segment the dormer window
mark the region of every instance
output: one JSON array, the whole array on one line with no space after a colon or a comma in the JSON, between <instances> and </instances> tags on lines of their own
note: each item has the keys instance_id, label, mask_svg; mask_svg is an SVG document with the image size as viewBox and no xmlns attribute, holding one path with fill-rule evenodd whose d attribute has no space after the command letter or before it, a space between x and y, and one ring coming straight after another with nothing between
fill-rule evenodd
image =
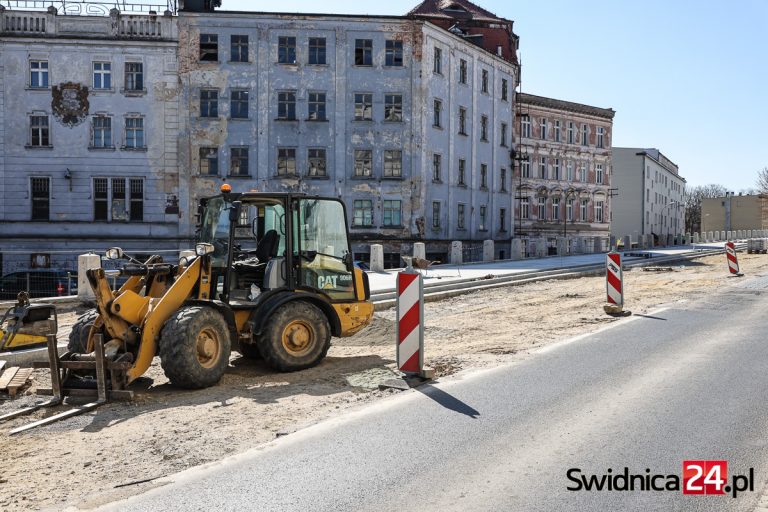
<instances>
[{"instance_id":1,"label":"dormer window","mask_svg":"<svg viewBox=\"0 0 768 512\"><path fill-rule=\"evenodd\" d=\"M464 14L468 12L465 8L460 5L456 3L452 3L442 9L443 11L447 11Z\"/></svg>"}]
</instances>

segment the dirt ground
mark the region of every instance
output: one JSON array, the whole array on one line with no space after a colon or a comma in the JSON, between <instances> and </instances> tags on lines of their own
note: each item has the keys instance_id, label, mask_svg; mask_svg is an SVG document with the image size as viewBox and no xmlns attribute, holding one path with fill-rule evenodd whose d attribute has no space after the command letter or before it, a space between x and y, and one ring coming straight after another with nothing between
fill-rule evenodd
<instances>
[{"instance_id":1,"label":"dirt ground","mask_svg":"<svg viewBox=\"0 0 768 512\"><path fill-rule=\"evenodd\" d=\"M378 383L394 376L394 309L377 313L373 324L355 337L335 341L325 361L316 368L292 374L275 374L260 362L247 361L234 352L228 372L219 386L201 391L184 391L169 386L156 359L148 374L134 385L138 397L132 403L111 403L91 413L10 438L7 431L32 420L28 417L4 423L0 432L0 511L77 508L88 509L153 487L152 480L249 449L322 420L397 392L378 390ZM529 355L534 348L593 331L615 320L602 312L605 289L604 277L588 277L568 280L555 280L478 292L426 305L425 362L443 376L464 370L494 367ZM635 313L645 313L660 305L694 299L738 281L726 275L725 256L718 255L675 266L672 272L648 272L637 269L625 272L626 305ZM740 255L741 270L749 276L768 272L768 255ZM41 399L29 393L14 401L0 399L0 415ZM35 384L49 386L45 372L37 371ZM52 411L32 417L36 419L59 411Z\"/></svg>"}]
</instances>

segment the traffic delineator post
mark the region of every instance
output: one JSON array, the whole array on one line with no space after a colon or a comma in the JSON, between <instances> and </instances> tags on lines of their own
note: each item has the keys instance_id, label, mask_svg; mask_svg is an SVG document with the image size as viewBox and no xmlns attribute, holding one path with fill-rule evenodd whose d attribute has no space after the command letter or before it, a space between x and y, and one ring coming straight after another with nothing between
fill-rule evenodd
<instances>
[{"instance_id":1,"label":"traffic delineator post","mask_svg":"<svg viewBox=\"0 0 768 512\"><path fill-rule=\"evenodd\" d=\"M744 275L740 271L734 242L726 242L725 247L726 256L729 272L732 277L740 277Z\"/></svg>"},{"instance_id":2,"label":"traffic delineator post","mask_svg":"<svg viewBox=\"0 0 768 512\"><path fill-rule=\"evenodd\" d=\"M623 278L622 257L621 253L611 251L606 256L606 289L607 303L604 307L605 312L612 316L629 316L632 312L624 310L624 285Z\"/></svg>"},{"instance_id":3,"label":"traffic delineator post","mask_svg":"<svg viewBox=\"0 0 768 512\"><path fill-rule=\"evenodd\" d=\"M434 376L434 370L424 367L424 309L423 276L417 272L410 265L407 269L397 274L397 319L396 323L397 339L397 368L408 377L418 377L430 379Z\"/></svg>"}]
</instances>

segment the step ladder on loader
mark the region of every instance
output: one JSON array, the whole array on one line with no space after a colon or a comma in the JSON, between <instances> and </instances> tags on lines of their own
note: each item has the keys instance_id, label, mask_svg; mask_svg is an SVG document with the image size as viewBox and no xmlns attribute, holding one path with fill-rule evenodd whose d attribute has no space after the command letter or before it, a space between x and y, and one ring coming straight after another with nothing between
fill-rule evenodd
<instances>
[{"instance_id":1,"label":"step ladder on loader","mask_svg":"<svg viewBox=\"0 0 768 512\"><path fill-rule=\"evenodd\" d=\"M130 354L126 354L114 361L105 358L102 334L94 334L94 346L95 350L93 354L77 354L68 352L59 357L55 333L47 336L48 362L33 362L34 368L50 368L52 387L38 389L36 394L54 396L50 400L0 416L0 422L27 415L44 408L62 405L66 396L79 397L91 397L96 399L83 405L75 406L58 414L15 428L8 433L12 435L91 411L113 399L120 400L129 400L133 398L133 391L124 389L125 373L132 365ZM93 379L82 379L74 372L84 371L95 375L95 388Z\"/></svg>"}]
</instances>

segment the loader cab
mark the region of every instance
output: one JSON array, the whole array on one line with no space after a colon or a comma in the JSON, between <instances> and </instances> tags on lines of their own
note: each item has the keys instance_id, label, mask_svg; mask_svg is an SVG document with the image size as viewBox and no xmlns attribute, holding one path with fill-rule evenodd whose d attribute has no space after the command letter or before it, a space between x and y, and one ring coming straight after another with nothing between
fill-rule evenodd
<instances>
[{"instance_id":1,"label":"loader cab","mask_svg":"<svg viewBox=\"0 0 768 512\"><path fill-rule=\"evenodd\" d=\"M358 294L352 257L347 234L346 214L343 202L332 198L322 198L291 194L231 193L202 200L199 241L212 244L214 249L211 259L213 282L218 284L218 297L225 302L257 301L257 297L267 292L283 289L321 292L332 302L354 301L363 296L363 290Z\"/></svg>"}]
</instances>

